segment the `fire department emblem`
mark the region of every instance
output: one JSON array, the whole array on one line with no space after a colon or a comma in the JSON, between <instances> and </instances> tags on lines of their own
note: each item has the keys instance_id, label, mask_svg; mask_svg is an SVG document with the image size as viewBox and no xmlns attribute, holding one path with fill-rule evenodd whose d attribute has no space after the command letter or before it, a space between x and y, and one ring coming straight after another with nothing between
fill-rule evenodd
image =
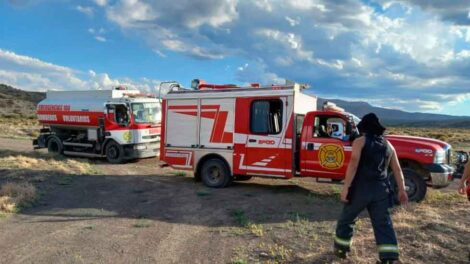
<instances>
[{"instance_id":1,"label":"fire department emblem","mask_svg":"<svg viewBox=\"0 0 470 264\"><path fill-rule=\"evenodd\" d=\"M344 162L344 151L342 147L338 145L332 144L324 144L326 145L322 145L319 149L319 154L318 154L321 167L325 168L326 169L337 169L342 167Z\"/></svg>"},{"instance_id":2,"label":"fire department emblem","mask_svg":"<svg viewBox=\"0 0 470 264\"><path fill-rule=\"evenodd\" d=\"M132 138L132 136L131 131L127 131L123 133L123 137L124 141L129 142L131 142Z\"/></svg>"}]
</instances>

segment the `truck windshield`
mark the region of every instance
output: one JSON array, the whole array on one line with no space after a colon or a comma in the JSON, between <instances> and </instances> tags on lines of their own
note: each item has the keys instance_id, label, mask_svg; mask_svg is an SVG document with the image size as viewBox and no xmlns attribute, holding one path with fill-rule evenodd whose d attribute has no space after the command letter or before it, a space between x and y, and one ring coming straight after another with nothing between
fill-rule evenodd
<instances>
[{"instance_id":1,"label":"truck windshield","mask_svg":"<svg viewBox=\"0 0 470 264\"><path fill-rule=\"evenodd\" d=\"M132 111L135 123L157 123L159 120L160 111L159 104L156 102L147 102L145 103L132 103Z\"/></svg>"}]
</instances>

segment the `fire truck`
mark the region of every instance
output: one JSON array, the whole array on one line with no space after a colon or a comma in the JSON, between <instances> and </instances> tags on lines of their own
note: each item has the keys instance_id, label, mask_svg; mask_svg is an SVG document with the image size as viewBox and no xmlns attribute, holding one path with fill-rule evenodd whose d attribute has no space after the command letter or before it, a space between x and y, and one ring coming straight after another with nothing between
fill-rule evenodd
<instances>
[{"instance_id":1,"label":"fire truck","mask_svg":"<svg viewBox=\"0 0 470 264\"><path fill-rule=\"evenodd\" d=\"M344 178L352 151L352 142L358 135L356 126L360 120L355 116L332 104L327 103L322 109L317 110L317 97L304 93L305 86L294 83L283 85L240 87L232 85L209 85L194 81L191 90L175 90L168 93L162 103L162 131L160 151L162 165L169 165L174 168L193 171L196 179L201 180L206 186L218 188L228 186L233 181L249 180L253 176L289 179L293 177L313 177L322 182L341 182ZM405 176L405 184L411 201L420 201L425 197L427 186L439 188L447 186L452 179L453 168L450 164L451 146L439 140L416 137L387 135L387 139L395 148Z\"/></svg>"},{"instance_id":2,"label":"fire truck","mask_svg":"<svg viewBox=\"0 0 470 264\"><path fill-rule=\"evenodd\" d=\"M161 109L160 101L150 94L144 94L137 90L128 90L122 86L112 90L66 91L48 91L45 99L37 105L37 119L43 126L37 139L33 140L33 145L36 149L41 148L47 148L49 152L84 157L106 157L110 163L121 163L130 159L152 157L157 156L159 152Z\"/></svg>"}]
</instances>

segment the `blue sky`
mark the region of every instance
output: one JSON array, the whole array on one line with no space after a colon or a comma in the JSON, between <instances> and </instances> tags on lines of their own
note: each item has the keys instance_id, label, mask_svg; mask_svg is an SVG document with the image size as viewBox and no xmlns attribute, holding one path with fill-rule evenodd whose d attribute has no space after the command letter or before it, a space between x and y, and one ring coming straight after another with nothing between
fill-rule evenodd
<instances>
[{"instance_id":1,"label":"blue sky","mask_svg":"<svg viewBox=\"0 0 470 264\"><path fill-rule=\"evenodd\" d=\"M0 2L0 83L6 83L25 90L61 89L66 90L109 88L120 84L151 91L163 80L176 80L188 87L192 78L201 78L210 82L243 84L249 82L278 83L288 79L311 84L310 92L323 97L366 101L375 105L403 110L461 115L470 115L470 10L470 3L465 0L444 1L418 0L345 0L341 1L309 0L282 1L278 0L181 0L177 1L99 0L80 1L54 0L12 0Z\"/></svg>"}]
</instances>

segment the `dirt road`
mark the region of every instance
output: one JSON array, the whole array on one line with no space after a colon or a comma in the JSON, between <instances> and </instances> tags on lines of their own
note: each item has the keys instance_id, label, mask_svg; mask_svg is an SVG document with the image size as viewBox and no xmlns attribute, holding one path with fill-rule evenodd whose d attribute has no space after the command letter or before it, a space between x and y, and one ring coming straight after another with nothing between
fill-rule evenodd
<instances>
[{"instance_id":1,"label":"dirt road","mask_svg":"<svg viewBox=\"0 0 470 264\"><path fill-rule=\"evenodd\" d=\"M331 246L335 223L341 207L337 197L340 186L320 184L308 179L282 180L256 178L246 182L236 182L231 187L222 189L208 189L188 175L168 169L159 169L155 159L148 159L121 165L112 165L100 160L87 160L97 172L83 175L69 175L55 171L39 171L34 168L21 172L32 177L39 173L48 177L34 183L40 192L40 198L34 206L18 213L0 219L0 263L253 263L375 263L376 249L369 221L363 217L358 221L354 252L350 261L340 261L331 254ZM394 213L394 222L397 228L404 263L465 263L465 246L470 242L469 229L467 224L469 216L466 199L438 191L429 194L432 198L428 204L412 205L408 209ZM0 138L0 158L15 152L22 156L38 157L33 152L30 141ZM2 174L7 175L10 171L0 169L0 184L2 180Z\"/></svg>"},{"instance_id":2,"label":"dirt road","mask_svg":"<svg viewBox=\"0 0 470 264\"><path fill-rule=\"evenodd\" d=\"M264 180L257 180L247 183L239 183L227 189L207 189L189 177L166 170L158 169L156 159L149 159L122 165L111 165L101 161L91 161L100 173L95 175L74 176L70 184L63 186L48 186L37 205L16 215L0 220L0 263L192 263L225 263L230 262L235 249L244 245L245 241L239 236L224 232L224 228L238 227L237 219L233 218L233 212L242 212L251 218L264 222L285 222L289 212L300 211L295 200L304 195L301 189L284 181ZM23 140L0 139L0 149L7 149L27 153L33 151L29 141ZM317 204L308 211L325 210L328 204ZM334 219L337 209L330 214L322 215L322 219ZM265 184L271 181L276 184Z\"/></svg>"}]
</instances>

